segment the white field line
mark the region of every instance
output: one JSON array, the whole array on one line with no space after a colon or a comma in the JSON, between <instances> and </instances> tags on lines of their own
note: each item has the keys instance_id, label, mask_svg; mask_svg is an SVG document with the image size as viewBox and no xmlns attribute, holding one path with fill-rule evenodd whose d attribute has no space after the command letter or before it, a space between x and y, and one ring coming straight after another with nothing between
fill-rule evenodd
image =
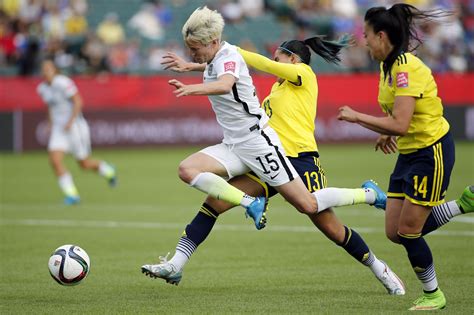
<instances>
[{"instance_id":1,"label":"white field line","mask_svg":"<svg viewBox=\"0 0 474 315\"><path fill-rule=\"evenodd\" d=\"M85 208L88 209L99 209L102 211L124 211L128 210L151 211L162 211L167 208L171 208L171 205L167 206L159 205L161 206L156 205L156 206L148 204L96 204L84 203L78 206L71 207L60 203L50 204L0 204L0 209L3 210L26 211L32 211L39 210L37 211L50 210L65 210ZM188 206L178 205L183 208ZM199 208L194 205L194 208Z\"/></svg>"},{"instance_id":2,"label":"white field line","mask_svg":"<svg viewBox=\"0 0 474 315\"><path fill-rule=\"evenodd\" d=\"M119 228L158 229L167 229L172 230L185 228L185 224L181 223L138 222L102 221L78 220L34 219L0 219L0 226L40 226L84 228ZM318 229L310 226L291 226L275 225L273 226L268 226L262 231L272 232L313 233ZM221 224L215 226L213 229L225 231L251 231L255 229L250 225L239 225ZM441 230L431 233L432 235L447 236L465 236L474 237L474 230L446 231ZM358 231L362 233L375 233L384 234L384 229L363 227L353 227Z\"/></svg>"},{"instance_id":3,"label":"white field line","mask_svg":"<svg viewBox=\"0 0 474 315\"><path fill-rule=\"evenodd\" d=\"M102 211L155 211L159 212L164 211L168 211L173 208L181 211L193 210L197 211L198 207L194 204L180 204L176 206L168 205L133 204L85 204L87 203L77 206L78 209L83 207L87 209L96 209ZM76 209L76 206L72 207L60 204L4 204L0 203L0 220L1 218L1 212L6 210L13 211L34 211ZM352 208L350 206L346 207L335 208L336 215L345 216L357 216L380 217L384 215L383 211L370 208ZM459 222L463 223L474 224L474 215L469 214L456 217L451 220L453 222ZM297 211L290 206L287 207L278 205L279 206L270 206L269 211L288 212L290 214L298 214ZM235 208L229 211L236 211Z\"/></svg>"}]
</instances>

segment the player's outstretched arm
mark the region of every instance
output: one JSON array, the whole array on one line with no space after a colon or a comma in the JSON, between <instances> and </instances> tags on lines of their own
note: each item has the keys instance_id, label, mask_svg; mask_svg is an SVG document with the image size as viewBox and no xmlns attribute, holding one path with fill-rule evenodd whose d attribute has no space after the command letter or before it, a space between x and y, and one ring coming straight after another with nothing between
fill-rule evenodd
<instances>
[{"instance_id":1,"label":"player's outstretched arm","mask_svg":"<svg viewBox=\"0 0 474 315\"><path fill-rule=\"evenodd\" d=\"M399 136L404 136L407 132L409 128L411 119L412 118L415 106L415 98L410 96L395 96L395 103L392 112L385 117L377 117L358 112L348 106L344 106L339 109L338 119L358 124L366 128L384 135Z\"/></svg>"},{"instance_id":2,"label":"player's outstretched arm","mask_svg":"<svg viewBox=\"0 0 474 315\"><path fill-rule=\"evenodd\" d=\"M248 65L260 71L272 74L280 78L285 79L291 82L299 82L299 76L297 66L293 64L282 63L274 61L266 57L256 53L250 52L238 47L238 51L242 56L247 64Z\"/></svg>"},{"instance_id":3,"label":"player's outstretched arm","mask_svg":"<svg viewBox=\"0 0 474 315\"><path fill-rule=\"evenodd\" d=\"M180 73L193 71L197 71L202 72L205 70L206 64L202 64L190 62L185 61L184 59L172 52L168 52L163 56L161 64L163 65L165 70L169 70Z\"/></svg>"},{"instance_id":4,"label":"player's outstretched arm","mask_svg":"<svg viewBox=\"0 0 474 315\"><path fill-rule=\"evenodd\" d=\"M218 80L214 82L198 84L186 85L179 81L175 79L170 80L169 84L175 87L176 89L173 93L178 97L190 95L221 95L225 94L230 93L234 84L236 80L234 76L229 74L224 74L218 78Z\"/></svg>"}]
</instances>

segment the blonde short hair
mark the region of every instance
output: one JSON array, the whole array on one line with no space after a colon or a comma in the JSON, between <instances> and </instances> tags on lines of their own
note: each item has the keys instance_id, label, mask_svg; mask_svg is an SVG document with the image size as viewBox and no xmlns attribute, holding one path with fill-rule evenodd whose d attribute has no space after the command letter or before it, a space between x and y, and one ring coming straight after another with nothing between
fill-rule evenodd
<instances>
[{"instance_id":1,"label":"blonde short hair","mask_svg":"<svg viewBox=\"0 0 474 315\"><path fill-rule=\"evenodd\" d=\"M199 42L204 45L206 45L216 39L220 40L223 30L225 24L222 15L218 12L214 10L211 10L205 6L197 9L192 13L184 25L182 29L183 37L185 41L190 40Z\"/></svg>"}]
</instances>

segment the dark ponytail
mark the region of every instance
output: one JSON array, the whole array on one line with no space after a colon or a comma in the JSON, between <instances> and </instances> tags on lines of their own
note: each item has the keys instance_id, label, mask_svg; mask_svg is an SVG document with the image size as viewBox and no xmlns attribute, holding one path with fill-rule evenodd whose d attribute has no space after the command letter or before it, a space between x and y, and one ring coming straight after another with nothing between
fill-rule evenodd
<instances>
[{"instance_id":1,"label":"dark ponytail","mask_svg":"<svg viewBox=\"0 0 474 315\"><path fill-rule=\"evenodd\" d=\"M375 7L371 8L366 12L364 21L372 27L375 34L381 31L385 31L391 43L394 47L384 61L383 68L385 77L389 73L393 64L399 55L403 53L415 50L418 46L422 44L422 41L417 33L415 21L428 22L441 17L445 17L453 14L447 11L437 10L422 11L408 4L399 3L394 5L389 9L382 7Z\"/></svg>"},{"instance_id":2,"label":"dark ponytail","mask_svg":"<svg viewBox=\"0 0 474 315\"><path fill-rule=\"evenodd\" d=\"M351 36L345 35L336 42L331 41L323 40L321 36L317 36L310 38L303 40L305 41L293 40L284 42L280 45L279 49L284 53L288 55L295 54L301 58L302 62L309 65L311 60L311 53L308 47L310 47L314 52L320 56L325 60L329 62L337 64L341 61L339 54L341 49L348 46Z\"/></svg>"}]
</instances>

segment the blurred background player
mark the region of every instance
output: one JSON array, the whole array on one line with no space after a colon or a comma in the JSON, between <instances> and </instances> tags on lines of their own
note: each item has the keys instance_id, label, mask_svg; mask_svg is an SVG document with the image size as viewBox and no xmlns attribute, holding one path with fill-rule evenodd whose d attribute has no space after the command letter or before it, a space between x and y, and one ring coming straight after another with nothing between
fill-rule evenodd
<instances>
[{"instance_id":1,"label":"blurred background player","mask_svg":"<svg viewBox=\"0 0 474 315\"><path fill-rule=\"evenodd\" d=\"M263 107L270 118L269 123L281 138L287 157L301 178L305 180L307 189L311 193L317 191L322 192L330 191L336 195L339 188L325 188L328 182L320 165L318 148L314 136L318 89L316 78L310 66L311 54L309 47L329 62L339 63L339 51L346 46L345 39L339 43L325 41L316 36L303 41L293 40L282 43L275 52L273 61L260 55L239 49L247 64L260 70L276 75L278 79L274 85L270 94L263 102ZM386 264L375 256L357 232L341 224L332 209L324 205L320 195L317 204L322 209L329 208L323 212L307 214L312 222L330 239L371 270L377 278L386 288L389 294L402 295L406 292L403 283L390 269ZM161 264L144 267L154 276L165 279L169 283L178 284L181 279L184 266L198 246L207 238L220 214L232 208L232 204L209 197L193 220L187 227L176 248L175 256L169 261L163 256ZM249 195L260 196L273 196L278 192L272 187L252 174L248 174L232 178L229 182ZM166 67L178 72L194 70L202 71L203 65L196 63L188 63L176 55L170 53L164 58ZM377 189L373 184L370 188ZM328 193L327 198L333 198Z\"/></svg>"},{"instance_id":2,"label":"blurred background player","mask_svg":"<svg viewBox=\"0 0 474 315\"><path fill-rule=\"evenodd\" d=\"M65 196L64 203L68 205L80 203L80 196L70 173L66 168L63 162L65 153L71 153L77 161L80 167L85 170L92 170L97 172L107 180L110 186L115 186L117 178L115 170L111 165L104 161L95 160L90 158L91 148L90 134L88 125L82 114L82 99L74 82L69 78L59 73L57 68L53 61L46 59L41 63L41 70L44 81L38 86L37 91L43 101L48 107L49 126L50 134L48 145L49 159L52 166L62 192Z\"/></svg>"},{"instance_id":3,"label":"blurred background player","mask_svg":"<svg viewBox=\"0 0 474 315\"><path fill-rule=\"evenodd\" d=\"M472 186L467 188L458 202L444 203L455 159L454 141L450 132L450 125L443 116L443 106L437 94L437 86L430 69L417 57L409 52L413 50L410 41L421 44L415 28L415 21L427 21L446 15L440 11L422 11L410 5L404 4L395 4L389 9L382 7L373 7L366 12L364 34L371 57L380 62L380 78L378 100L387 117L377 117L357 112L346 106L340 108L339 119L355 123L381 134L376 143L376 149L380 149L385 153L400 152L389 182L387 205L385 215L385 227L387 236L392 242L402 244L406 249L411 265L422 285L423 295L414 301L410 310L433 310L445 308L446 302L445 296L439 288L431 251L423 237L423 231L426 224L436 227L435 222L428 220L434 206L438 206L438 213L459 213L472 211L473 195ZM397 137L396 142L392 137Z\"/></svg>"}]
</instances>

